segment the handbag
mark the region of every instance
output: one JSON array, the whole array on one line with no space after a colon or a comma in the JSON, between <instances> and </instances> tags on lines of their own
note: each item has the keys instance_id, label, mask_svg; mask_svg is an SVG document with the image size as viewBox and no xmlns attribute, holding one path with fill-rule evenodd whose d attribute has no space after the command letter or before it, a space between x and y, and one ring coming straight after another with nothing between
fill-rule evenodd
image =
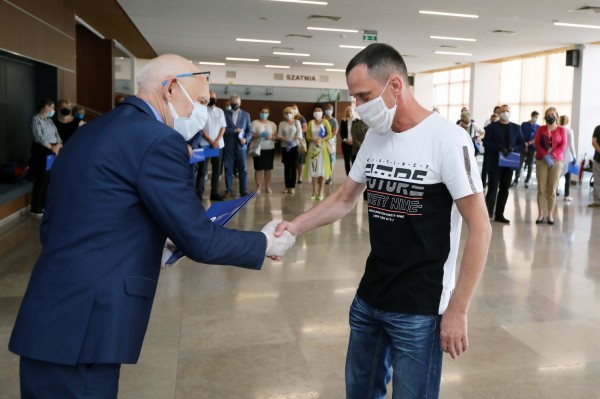
<instances>
[{"instance_id":1,"label":"handbag","mask_svg":"<svg viewBox=\"0 0 600 399\"><path fill-rule=\"evenodd\" d=\"M260 156L261 152L261 145L263 141L263 137L252 139L249 146L249 150L248 150L251 156L256 157Z\"/></svg>"},{"instance_id":2,"label":"handbag","mask_svg":"<svg viewBox=\"0 0 600 399\"><path fill-rule=\"evenodd\" d=\"M336 151L333 141L333 139L329 140L327 140L326 143L328 153L331 154L335 153Z\"/></svg>"},{"instance_id":3,"label":"handbag","mask_svg":"<svg viewBox=\"0 0 600 399\"><path fill-rule=\"evenodd\" d=\"M307 151L307 144L306 139L302 137L298 141L298 145L299 153L301 154L305 154Z\"/></svg>"},{"instance_id":4,"label":"handbag","mask_svg":"<svg viewBox=\"0 0 600 399\"><path fill-rule=\"evenodd\" d=\"M505 156L501 152L499 155L499 159L498 166L501 167L507 167L513 169L518 169L520 165L520 154L515 152L512 152Z\"/></svg>"},{"instance_id":5,"label":"handbag","mask_svg":"<svg viewBox=\"0 0 600 399\"><path fill-rule=\"evenodd\" d=\"M579 175L579 167L575 161L568 163L567 172L573 175Z\"/></svg>"}]
</instances>

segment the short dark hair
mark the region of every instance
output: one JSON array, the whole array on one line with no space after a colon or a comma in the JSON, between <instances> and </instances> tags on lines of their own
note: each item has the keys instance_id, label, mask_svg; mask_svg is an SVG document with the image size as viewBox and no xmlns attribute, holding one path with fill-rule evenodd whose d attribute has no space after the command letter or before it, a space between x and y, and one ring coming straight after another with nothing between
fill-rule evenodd
<instances>
[{"instance_id":1,"label":"short dark hair","mask_svg":"<svg viewBox=\"0 0 600 399\"><path fill-rule=\"evenodd\" d=\"M534 110L531 114L531 117L538 116L539 116L539 112L535 111Z\"/></svg>"},{"instance_id":2,"label":"short dark hair","mask_svg":"<svg viewBox=\"0 0 600 399\"><path fill-rule=\"evenodd\" d=\"M36 112L40 112L41 110L47 106L55 104L54 103L51 99L47 98L43 98L45 99L40 99L36 104Z\"/></svg>"},{"instance_id":3,"label":"short dark hair","mask_svg":"<svg viewBox=\"0 0 600 399\"><path fill-rule=\"evenodd\" d=\"M396 73L400 74L404 82L408 82L408 77L406 65L400 53L391 46L383 43L374 43L371 44L354 56L348 64L346 70L346 77L356 67L360 65L365 65L370 76L381 84L386 84L391 74Z\"/></svg>"}]
</instances>

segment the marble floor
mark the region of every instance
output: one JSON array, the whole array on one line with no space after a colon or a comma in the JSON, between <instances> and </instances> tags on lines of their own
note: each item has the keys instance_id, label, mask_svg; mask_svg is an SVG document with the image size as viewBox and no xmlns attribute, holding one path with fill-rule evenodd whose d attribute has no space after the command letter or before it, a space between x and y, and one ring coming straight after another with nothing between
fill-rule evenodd
<instances>
[{"instance_id":1,"label":"marble floor","mask_svg":"<svg viewBox=\"0 0 600 399\"><path fill-rule=\"evenodd\" d=\"M149 327L139 364L123 366L119 398L165 399L170 398L283 399L344 398L344 362L348 336L348 310L361 276L369 247L366 204L361 200L350 214L338 222L302 236L282 262L266 261L262 271L251 271L230 267L197 264L185 258L177 267L162 272ZM518 398L600 398L600 210L586 208L590 195L589 186L573 187L571 204L558 199L556 225L536 225L536 184L511 190L506 215L512 222L510 226L493 223L493 237L486 269L472 304L469 321L470 350L457 361L445 356L441 397L447 399ZM18 358L6 350L8 338L32 267L40 250L38 235L40 221L24 214L0 228L0 348L0 398L18 398ZM258 229L273 218L289 218L311 207L311 188L304 182L294 195L283 195L282 165L277 161L272 194L260 194L231 222L231 228ZM336 164L336 186L343 179L342 160Z\"/></svg>"}]
</instances>

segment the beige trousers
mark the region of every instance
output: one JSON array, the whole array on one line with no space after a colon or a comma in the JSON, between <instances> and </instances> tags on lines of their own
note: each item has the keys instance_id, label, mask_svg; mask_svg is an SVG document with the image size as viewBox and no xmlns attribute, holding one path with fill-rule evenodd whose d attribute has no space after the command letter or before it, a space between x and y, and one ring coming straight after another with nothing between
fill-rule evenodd
<instances>
[{"instance_id":1,"label":"beige trousers","mask_svg":"<svg viewBox=\"0 0 600 399\"><path fill-rule=\"evenodd\" d=\"M536 160L536 173L538 184L538 190L537 199L539 211L543 214L549 214L553 212L556 201L556 192L562 169L562 161L554 161L554 165L550 168L544 160Z\"/></svg>"}]
</instances>

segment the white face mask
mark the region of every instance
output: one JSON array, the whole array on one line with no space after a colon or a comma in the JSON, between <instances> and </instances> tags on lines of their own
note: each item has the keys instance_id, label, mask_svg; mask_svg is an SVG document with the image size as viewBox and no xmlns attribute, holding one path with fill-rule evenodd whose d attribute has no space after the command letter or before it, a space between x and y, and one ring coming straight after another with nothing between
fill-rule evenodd
<instances>
[{"instance_id":1,"label":"white face mask","mask_svg":"<svg viewBox=\"0 0 600 399\"><path fill-rule=\"evenodd\" d=\"M510 112L506 111L500 114L500 120L505 122L509 121L510 117Z\"/></svg>"},{"instance_id":2,"label":"white face mask","mask_svg":"<svg viewBox=\"0 0 600 399\"><path fill-rule=\"evenodd\" d=\"M286 119L290 120L291 119L294 117L293 113L286 113L285 115Z\"/></svg>"},{"instance_id":3,"label":"white face mask","mask_svg":"<svg viewBox=\"0 0 600 399\"><path fill-rule=\"evenodd\" d=\"M315 112L314 111L313 116L316 120L318 120L322 119L323 113L324 112Z\"/></svg>"},{"instance_id":4,"label":"white face mask","mask_svg":"<svg viewBox=\"0 0 600 399\"><path fill-rule=\"evenodd\" d=\"M293 114L295 117L298 113L298 109L294 108L293 109Z\"/></svg>"},{"instance_id":5,"label":"white face mask","mask_svg":"<svg viewBox=\"0 0 600 399\"><path fill-rule=\"evenodd\" d=\"M395 102L394 106L389 110L382 97L383 94L389 83L389 79L384 88L378 97L356 107L356 111L360 116L362 120L366 123L368 127L379 133L386 133L391 130L391 128L397 107L396 99L394 98Z\"/></svg>"},{"instance_id":6,"label":"white face mask","mask_svg":"<svg viewBox=\"0 0 600 399\"><path fill-rule=\"evenodd\" d=\"M174 119L173 129L182 135L186 142L192 138L205 126L208 116L207 106L194 102L185 89L178 81L177 83L185 95L192 104L193 105L193 109L189 117L179 117L170 101L167 102Z\"/></svg>"}]
</instances>

